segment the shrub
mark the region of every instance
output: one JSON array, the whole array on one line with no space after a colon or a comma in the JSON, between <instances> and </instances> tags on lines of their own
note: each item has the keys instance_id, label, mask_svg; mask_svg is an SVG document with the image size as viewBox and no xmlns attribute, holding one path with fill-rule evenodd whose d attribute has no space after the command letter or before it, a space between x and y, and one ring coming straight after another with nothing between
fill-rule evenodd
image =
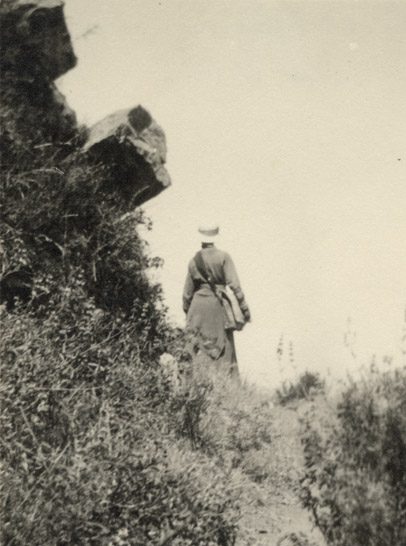
<instances>
[{"instance_id":1,"label":"shrub","mask_svg":"<svg viewBox=\"0 0 406 546\"><path fill-rule=\"evenodd\" d=\"M137 334L137 324L100 314L92 301L88 299L79 279L52 297L51 310L39 318L38 311L17 306L13 313L2 312L3 333L0 344L0 358L3 363L2 378L1 453L3 464L1 472L2 526L4 544L106 545L111 544L150 545L177 544L188 545L233 544L238 513L234 491L228 490L228 477L202 454L192 453L177 445L171 434L165 411L166 392L161 390L154 361L141 360L141 347L147 338Z\"/></svg>"},{"instance_id":2,"label":"shrub","mask_svg":"<svg viewBox=\"0 0 406 546\"><path fill-rule=\"evenodd\" d=\"M319 374L307 371L306 370L299 378L296 383L283 384L282 388L276 391L278 402L283 405L296 400L311 398L314 394L322 392L324 390L325 382L321 379Z\"/></svg>"},{"instance_id":3,"label":"shrub","mask_svg":"<svg viewBox=\"0 0 406 546\"><path fill-rule=\"evenodd\" d=\"M22 281L27 290L37 283L41 289L35 295L37 303L47 304L47 297L55 285L66 284L68 278L79 268L83 276L84 287L88 295L94 299L97 306L108 311L121 310L128 314L140 305L148 305L148 325L154 328L158 319L155 306L162 307L161 286L151 283L147 275L148 268L160 266L160 259L148 257L146 243L138 234L138 226L143 225L150 229L151 223L140 210L130 212L129 205L118 189L114 191L106 187L109 177L109 170L102 166L89 164L79 152L71 154L68 159L61 161L54 157L56 152L53 146L51 150L39 151L34 160L26 156L11 167L0 172L0 194L2 221L0 225L0 240L2 247L2 268L0 279L3 300L7 299L11 309L13 276L24 274ZM159 336L159 328L155 328L155 333Z\"/></svg>"},{"instance_id":4,"label":"shrub","mask_svg":"<svg viewBox=\"0 0 406 546\"><path fill-rule=\"evenodd\" d=\"M239 468L255 481L261 481L268 476L271 438L271 407L268 395L261 395L252 387L239 384L223 373L208 372L202 367L198 372L195 368L193 375L190 370L185 373L187 377L181 389L169 389L168 402L173 428L179 436L187 438L193 448L198 448L227 468Z\"/></svg>"},{"instance_id":5,"label":"shrub","mask_svg":"<svg viewBox=\"0 0 406 546\"><path fill-rule=\"evenodd\" d=\"M324 418L313 411L307 418L303 440L306 460L305 474L302 483L303 504L312 511L317 525L324 534L329 544L336 546L345 546L349 544L360 544L367 546L397 546L406 543L406 530L404 523L406 516L406 369L401 369L382 373L372 370L368 377L359 383L352 382L344 393L335 411L324 412Z\"/></svg>"}]
</instances>

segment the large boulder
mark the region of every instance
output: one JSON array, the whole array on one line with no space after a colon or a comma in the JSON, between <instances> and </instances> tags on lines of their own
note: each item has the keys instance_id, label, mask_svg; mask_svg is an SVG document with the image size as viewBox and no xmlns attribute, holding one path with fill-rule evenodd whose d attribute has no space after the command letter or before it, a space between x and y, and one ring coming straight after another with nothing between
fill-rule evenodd
<instances>
[{"instance_id":1,"label":"large boulder","mask_svg":"<svg viewBox=\"0 0 406 546\"><path fill-rule=\"evenodd\" d=\"M11 142L14 149L18 148L20 142L22 153L27 147L25 142L30 141L30 149L42 142L67 142L77 135L76 116L54 84L54 80L75 66L76 59L64 17L62 0L2 0L0 6L0 24L1 28L0 55L1 84L0 89L0 120L4 131L2 137L4 143ZM7 145L4 150L4 160L13 162L19 159L6 151Z\"/></svg>"},{"instance_id":2,"label":"large boulder","mask_svg":"<svg viewBox=\"0 0 406 546\"><path fill-rule=\"evenodd\" d=\"M112 173L111 185L114 190L121 189L131 201L131 206L137 206L157 195L170 185L171 181L165 166L167 149L164 131L141 105L131 109L122 110L108 116L99 122L90 129L89 136L84 148L85 153L108 165Z\"/></svg>"},{"instance_id":3,"label":"large boulder","mask_svg":"<svg viewBox=\"0 0 406 546\"><path fill-rule=\"evenodd\" d=\"M69 34L65 21L63 11L63 2L59 0L3 0L0 12L0 22L2 34L0 49L2 70L6 72L10 70L26 78L44 78L53 81L76 65L76 58L74 54Z\"/></svg>"}]
</instances>

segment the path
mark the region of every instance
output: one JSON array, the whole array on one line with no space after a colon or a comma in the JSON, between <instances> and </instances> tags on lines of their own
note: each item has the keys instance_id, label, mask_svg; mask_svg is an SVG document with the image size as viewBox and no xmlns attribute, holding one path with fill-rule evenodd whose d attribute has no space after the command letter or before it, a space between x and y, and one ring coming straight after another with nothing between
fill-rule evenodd
<instances>
[{"instance_id":1,"label":"path","mask_svg":"<svg viewBox=\"0 0 406 546\"><path fill-rule=\"evenodd\" d=\"M272 454L273 452L271 479L261 484L252 484L252 490L248 492L248 500L243 507L243 516L241 522L241 534L236 546L325 546L325 542L320 532L314 528L307 511L302 507L295 491L303 464L303 455L299 431L300 427L299 420L306 405L306 401L295 407L287 407L275 406L273 414L272 430L273 434ZM301 542L293 539L292 533L301 538Z\"/></svg>"}]
</instances>

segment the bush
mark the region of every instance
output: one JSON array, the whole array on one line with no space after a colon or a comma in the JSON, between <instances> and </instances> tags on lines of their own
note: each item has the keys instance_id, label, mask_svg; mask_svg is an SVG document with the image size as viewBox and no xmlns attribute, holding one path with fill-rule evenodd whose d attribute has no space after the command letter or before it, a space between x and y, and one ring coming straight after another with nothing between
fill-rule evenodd
<instances>
[{"instance_id":1,"label":"bush","mask_svg":"<svg viewBox=\"0 0 406 546\"><path fill-rule=\"evenodd\" d=\"M92 301L87 298L80 281L68 287L61 287L59 294L53 296L51 311L40 318L37 310L17 307L12 314L3 309L0 354L2 363L3 399L1 421L2 439L0 449L3 462L1 473L3 523L3 544L109 545L114 544L145 545L181 544L186 545L233 544L238 513L234 491L228 489L229 478L202 454L188 452L173 439L165 412L166 391L161 390L155 363L141 360L141 348L148 336L137 335L138 325L100 314Z\"/></svg>"},{"instance_id":2,"label":"bush","mask_svg":"<svg viewBox=\"0 0 406 546\"><path fill-rule=\"evenodd\" d=\"M179 436L187 438L194 449L198 448L218 462L225 468L239 468L254 481L261 481L268 476L271 438L271 405L268 395L261 396L254 388L239 384L223 373L212 373L205 371L204 367L199 371L189 372L189 379L184 380L183 387L169 390L168 403L168 413L171 417L173 427Z\"/></svg>"},{"instance_id":3,"label":"bush","mask_svg":"<svg viewBox=\"0 0 406 546\"><path fill-rule=\"evenodd\" d=\"M314 394L323 392L326 383L321 379L319 374L307 371L301 375L296 383L283 384L282 388L276 391L278 402L283 405L296 400L311 398Z\"/></svg>"},{"instance_id":4,"label":"bush","mask_svg":"<svg viewBox=\"0 0 406 546\"><path fill-rule=\"evenodd\" d=\"M313 412L307 418L303 441L305 450L306 468L302 486L303 504L312 511L316 524L324 534L329 544L336 546L345 546L349 544L361 544L365 546L398 546L406 543L406 528L404 524L406 517L406 368L383 373L372 370L368 377L358 383L352 382L343 395L335 411L324 412L324 417Z\"/></svg>"},{"instance_id":5,"label":"bush","mask_svg":"<svg viewBox=\"0 0 406 546\"><path fill-rule=\"evenodd\" d=\"M161 286L151 283L147 275L148 268L160 266L160 259L148 257L146 242L138 235L138 226L143 225L150 229L151 223L140 210L131 211L130 203L124 199L119 189L113 190L107 186L110 176L109 170L100 165L92 165L78 152L61 161L54 157L57 153L53 146L51 151L39 151L33 161L31 157L24 156L13 166L0 172L0 196L2 220L0 227L0 236L2 267L0 276L1 298L12 308L14 295L19 295L17 285L23 285L24 300L28 301L36 284L38 289L34 295L37 304L47 305L54 286L67 283L68 279L80 269L87 295L94 298L96 305L106 311L123 311L128 314L136 307L140 315L140 305L147 305L148 324L158 336L160 329L155 327L162 313L162 301ZM156 306L161 309L157 316Z\"/></svg>"}]
</instances>

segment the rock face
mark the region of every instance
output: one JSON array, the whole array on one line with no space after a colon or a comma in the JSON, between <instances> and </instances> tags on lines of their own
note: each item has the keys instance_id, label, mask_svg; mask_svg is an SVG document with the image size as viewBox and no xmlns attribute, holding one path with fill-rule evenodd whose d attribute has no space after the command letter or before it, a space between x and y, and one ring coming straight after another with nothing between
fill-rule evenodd
<instances>
[{"instance_id":1,"label":"rock face","mask_svg":"<svg viewBox=\"0 0 406 546\"><path fill-rule=\"evenodd\" d=\"M134 206L139 205L158 194L170 185L170 177L164 165L166 161L166 144L164 132L141 105L135 108L120 111L105 118L90 129L89 137L84 147L84 151L102 162L108 164L113 168L115 185L121 188L131 199Z\"/></svg>"},{"instance_id":2,"label":"rock face","mask_svg":"<svg viewBox=\"0 0 406 546\"><path fill-rule=\"evenodd\" d=\"M0 200L11 202L11 206L0 205L4 221L0 223L0 303L5 300L10 309L16 297L26 302L30 299L35 280L48 263L55 267L55 249L71 243L69 236L91 241L96 220L89 222L89 215L99 219L99 209L111 206L118 218L158 194L171 184L165 167L166 155L165 135L147 111L140 106L113 114L94 126L86 135L86 128L78 128L75 114L69 107L53 81L75 66L76 60L65 21L62 0L0 0L0 24L1 30L0 53L0 122L2 129L0 136ZM51 221L47 215L22 225L22 219L12 213L16 206L24 208L21 202L31 197L30 211L35 214L42 211L40 201L35 201L29 193L33 188L46 199L49 192L59 184L65 200L59 215ZM77 218L68 235L64 217L68 204L83 192L84 185L88 188L86 204L88 208L81 222L73 212L68 218ZM58 180L46 179L50 172L57 173ZM97 183L93 184L93 173L99 172ZM39 241L54 241L47 248ZM22 179L29 174L29 184ZM100 170L94 168L94 162L101 166ZM19 259L16 247L23 258Z\"/></svg>"},{"instance_id":3,"label":"rock face","mask_svg":"<svg viewBox=\"0 0 406 546\"><path fill-rule=\"evenodd\" d=\"M29 140L32 148L43 143L66 143L65 150L68 155L72 149L70 142L78 139L76 116L54 84L54 80L75 66L76 61L63 13L63 2L59 0L3 0L0 9L0 21L2 32L0 47L0 64L2 79L0 90L2 123L4 130L2 137L4 161L14 163L18 160L18 153L7 153L6 148L14 148L20 142L22 153L26 151L26 144ZM95 125L91 130L84 149L89 156L107 165L110 171L110 191L119 190L132 206L136 206L155 196L170 185L170 178L164 166L166 159L166 146L164 133L144 108L138 107L114 113Z\"/></svg>"},{"instance_id":4,"label":"rock face","mask_svg":"<svg viewBox=\"0 0 406 546\"><path fill-rule=\"evenodd\" d=\"M10 69L17 72L22 76L54 80L75 66L76 61L63 13L63 2L59 0L6 0L0 12L2 33L1 62L3 70Z\"/></svg>"},{"instance_id":5,"label":"rock face","mask_svg":"<svg viewBox=\"0 0 406 546\"><path fill-rule=\"evenodd\" d=\"M22 149L28 139L35 145L44 142L65 142L75 137L77 129L75 113L68 107L63 96L56 88L53 81L75 66L76 61L63 13L63 3L59 0L3 0L0 9L0 21L2 36L0 44L0 67L2 75L0 90L2 123L5 131L4 138L19 143Z\"/></svg>"}]
</instances>

